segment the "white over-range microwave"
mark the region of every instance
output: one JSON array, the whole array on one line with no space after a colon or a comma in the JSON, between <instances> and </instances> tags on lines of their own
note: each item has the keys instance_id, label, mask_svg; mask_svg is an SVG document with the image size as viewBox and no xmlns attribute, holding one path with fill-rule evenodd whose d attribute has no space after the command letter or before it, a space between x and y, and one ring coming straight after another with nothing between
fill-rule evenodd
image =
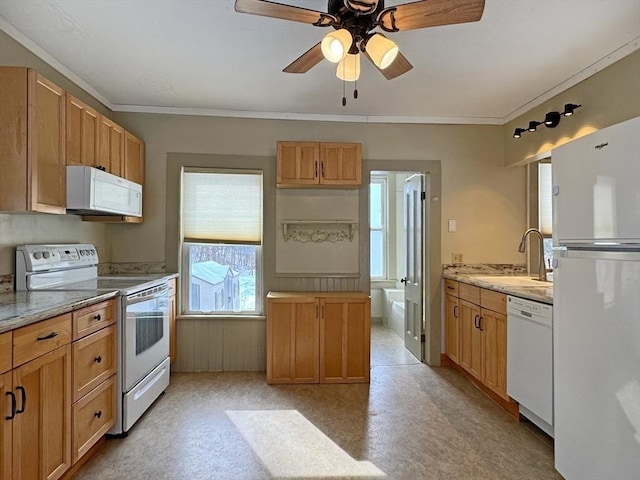
<instances>
[{"instance_id":1,"label":"white over-range microwave","mask_svg":"<svg viewBox=\"0 0 640 480\"><path fill-rule=\"evenodd\" d=\"M107 215L142 216L142 186L133 182L93 167L83 166L67 166L67 176L66 180L67 192L67 212L94 215Z\"/></svg>"}]
</instances>

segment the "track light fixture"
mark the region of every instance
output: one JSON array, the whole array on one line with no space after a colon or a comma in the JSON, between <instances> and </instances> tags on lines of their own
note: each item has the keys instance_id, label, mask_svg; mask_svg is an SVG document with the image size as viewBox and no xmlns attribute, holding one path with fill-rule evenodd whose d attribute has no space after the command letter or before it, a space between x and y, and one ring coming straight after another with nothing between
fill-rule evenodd
<instances>
[{"instance_id":1,"label":"track light fixture","mask_svg":"<svg viewBox=\"0 0 640 480\"><path fill-rule=\"evenodd\" d=\"M562 113L563 116L571 116L574 114L574 110L580 107L582 105L578 105L569 103L570 104L565 104L564 109Z\"/></svg>"},{"instance_id":2,"label":"track light fixture","mask_svg":"<svg viewBox=\"0 0 640 480\"><path fill-rule=\"evenodd\" d=\"M516 128L513 135L514 138L520 138L522 133L523 133L527 130L520 128Z\"/></svg>"},{"instance_id":3,"label":"track light fixture","mask_svg":"<svg viewBox=\"0 0 640 480\"><path fill-rule=\"evenodd\" d=\"M521 138L522 134L526 132L536 132L538 125L544 125L548 128L553 128L557 127L562 116L569 117L567 116L572 116L577 108L581 107L581 105L569 103L564 105L564 109L562 113L556 111L552 111L547 113L543 122L534 121L530 121L528 126L526 129L522 128L516 128L513 134L513 138Z\"/></svg>"},{"instance_id":4,"label":"track light fixture","mask_svg":"<svg viewBox=\"0 0 640 480\"><path fill-rule=\"evenodd\" d=\"M537 126L541 124L541 122L534 121L530 121L528 126L527 131L531 132L535 132L537 130Z\"/></svg>"}]
</instances>

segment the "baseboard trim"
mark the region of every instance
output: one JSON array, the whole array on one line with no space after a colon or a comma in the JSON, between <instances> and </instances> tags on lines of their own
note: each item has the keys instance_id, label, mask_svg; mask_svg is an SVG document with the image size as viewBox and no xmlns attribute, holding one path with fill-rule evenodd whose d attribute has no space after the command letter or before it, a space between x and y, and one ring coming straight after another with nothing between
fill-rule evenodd
<instances>
[{"instance_id":1,"label":"baseboard trim","mask_svg":"<svg viewBox=\"0 0 640 480\"><path fill-rule=\"evenodd\" d=\"M452 360L445 354L441 354L441 366L452 368L464 375L472 383L480 390L484 393L516 419L519 419L519 404L510 397L508 401L494 392L470 374L458 364Z\"/></svg>"},{"instance_id":2,"label":"baseboard trim","mask_svg":"<svg viewBox=\"0 0 640 480\"><path fill-rule=\"evenodd\" d=\"M101 448L102 448L106 441L106 437L104 436L98 441L68 470L64 474L59 480L67 480L71 479L84 464Z\"/></svg>"}]
</instances>

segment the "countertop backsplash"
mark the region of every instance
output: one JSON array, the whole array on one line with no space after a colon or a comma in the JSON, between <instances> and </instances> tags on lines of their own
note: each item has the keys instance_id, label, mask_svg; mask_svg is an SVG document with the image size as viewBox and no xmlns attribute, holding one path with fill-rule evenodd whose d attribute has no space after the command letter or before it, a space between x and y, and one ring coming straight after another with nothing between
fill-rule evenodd
<instances>
[{"instance_id":1,"label":"countertop backsplash","mask_svg":"<svg viewBox=\"0 0 640 480\"><path fill-rule=\"evenodd\" d=\"M484 275L527 275L527 268L525 264L442 264L443 274L447 273L452 274L467 274L471 275L475 274Z\"/></svg>"},{"instance_id":2,"label":"countertop backsplash","mask_svg":"<svg viewBox=\"0 0 640 480\"><path fill-rule=\"evenodd\" d=\"M126 263L117 263L99 264L99 275L113 275L146 274L162 274L166 273L166 264L163 262L130 262Z\"/></svg>"},{"instance_id":3,"label":"countertop backsplash","mask_svg":"<svg viewBox=\"0 0 640 480\"><path fill-rule=\"evenodd\" d=\"M14 275L12 274L8 274L4 275L0 275L0 293L4 293L9 292L14 290L15 286L14 279Z\"/></svg>"}]
</instances>

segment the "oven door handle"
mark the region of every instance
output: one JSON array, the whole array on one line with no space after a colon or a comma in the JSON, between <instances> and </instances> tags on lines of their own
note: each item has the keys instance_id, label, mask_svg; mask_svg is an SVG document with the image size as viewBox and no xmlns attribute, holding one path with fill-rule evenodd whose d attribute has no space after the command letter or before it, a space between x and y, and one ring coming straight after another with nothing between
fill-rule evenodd
<instances>
[{"instance_id":1,"label":"oven door handle","mask_svg":"<svg viewBox=\"0 0 640 480\"><path fill-rule=\"evenodd\" d=\"M164 284L126 297L126 304L131 305L139 303L168 295L170 288L168 284Z\"/></svg>"}]
</instances>

